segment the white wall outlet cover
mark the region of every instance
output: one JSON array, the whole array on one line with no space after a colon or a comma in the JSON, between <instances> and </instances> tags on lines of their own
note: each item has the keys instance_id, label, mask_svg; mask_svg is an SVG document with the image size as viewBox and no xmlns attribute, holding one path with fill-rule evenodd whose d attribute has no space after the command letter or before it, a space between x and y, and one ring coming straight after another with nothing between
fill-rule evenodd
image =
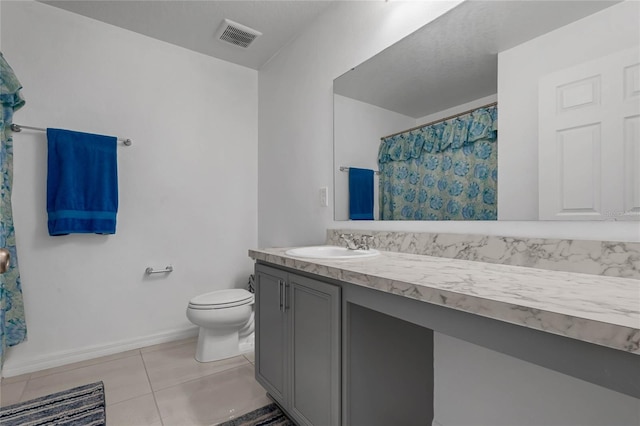
<instances>
[{"instance_id":1,"label":"white wall outlet cover","mask_svg":"<svg viewBox=\"0 0 640 426\"><path fill-rule=\"evenodd\" d=\"M320 195L320 205L323 207L328 207L329 203L328 196L328 187L321 187L319 191Z\"/></svg>"}]
</instances>

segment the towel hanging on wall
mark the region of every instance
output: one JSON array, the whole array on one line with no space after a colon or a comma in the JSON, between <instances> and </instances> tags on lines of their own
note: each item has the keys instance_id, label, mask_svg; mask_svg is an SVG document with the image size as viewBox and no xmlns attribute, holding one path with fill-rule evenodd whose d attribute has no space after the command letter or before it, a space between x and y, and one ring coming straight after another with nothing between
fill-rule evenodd
<instances>
[{"instance_id":1,"label":"towel hanging on wall","mask_svg":"<svg viewBox=\"0 0 640 426\"><path fill-rule=\"evenodd\" d=\"M49 234L53 236L74 233L114 234L116 227L116 214L118 209L117 144L117 137L99 135L49 128L47 132L48 151L47 198L48 226Z\"/></svg>"}]
</instances>

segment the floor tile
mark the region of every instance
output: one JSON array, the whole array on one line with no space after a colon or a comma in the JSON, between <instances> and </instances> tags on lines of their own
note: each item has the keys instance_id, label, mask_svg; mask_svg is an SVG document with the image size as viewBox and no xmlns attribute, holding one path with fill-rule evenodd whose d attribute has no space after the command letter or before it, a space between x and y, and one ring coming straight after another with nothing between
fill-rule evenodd
<instances>
[{"instance_id":1,"label":"floor tile","mask_svg":"<svg viewBox=\"0 0 640 426\"><path fill-rule=\"evenodd\" d=\"M137 355L139 355L140 351L137 349L110 355L78 362L61 366L38 371L31 374L31 378L37 378L52 374L68 371L79 368L99 364L105 362Z\"/></svg>"},{"instance_id":2,"label":"floor tile","mask_svg":"<svg viewBox=\"0 0 640 426\"><path fill-rule=\"evenodd\" d=\"M244 356L250 363L255 364L255 353L253 352L249 352L251 353L247 353L243 354Z\"/></svg>"},{"instance_id":3,"label":"floor tile","mask_svg":"<svg viewBox=\"0 0 640 426\"><path fill-rule=\"evenodd\" d=\"M143 358L152 388L155 391L226 370L249 363L243 356L238 356L224 360L204 363L201 363L195 360L195 354L196 346L195 341L185 343L181 345L142 353Z\"/></svg>"},{"instance_id":4,"label":"floor tile","mask_svg":"<svg viewBox=\"0 0 640 426\"><path fill-rule=\"evenodd\" d=\"M106 416L109 426L162 426L162 422L154 398L152 394L145 395L110 405L106 409Z\"/></svg>"},{"instance_id":5,"label":"floor tile","mask_svg":"<svg viewBox=\"0 0 640 426\"><path fill-rule=\"evenodd\" d=\"M27 384L27 381L20 381L22 382L5 383L3 382L0 386L0 406L5 406L13 404L20 402L20 399Z\"/></svg>"},{"instance_id":6,"label":"floor tile","mask_svg":"<svg viewBox=\"0 0 640 426\"><path fill-rule=\"evenodd\" d=\"M156 399L163 423L167 425L210 425L234 418L260 407L267 405L271 402L267 397L264 389L255 381L253 366L248 364L236 368L164 389L155 393Z\"/></svg>"},{"instance_id":7,"label":"floor tile","mask_svg":"<svg viewBox=\"0 0 640 426\"><path fill-rule=\"evenodd\" d=\"M195 349L195 342L197 342L197 336L189 338L168 342L146 347L140 349L141 353L145 353L163 349L166 349L190 343L193 343Z\"/></svg>"},{"instance_id":8,"label":"floor tile","mask_svg":"<svg viewBox=\"0 0 640 426\"><path fill-rule=\"evenodd\" d=\"M150 393L151 389L149 383L141 356L137 355L124 358L53 374L29 380L21 399L23 401L98 381L103 381L105 386L106 405L112 404Z\"/></svg>"}]
</instances>

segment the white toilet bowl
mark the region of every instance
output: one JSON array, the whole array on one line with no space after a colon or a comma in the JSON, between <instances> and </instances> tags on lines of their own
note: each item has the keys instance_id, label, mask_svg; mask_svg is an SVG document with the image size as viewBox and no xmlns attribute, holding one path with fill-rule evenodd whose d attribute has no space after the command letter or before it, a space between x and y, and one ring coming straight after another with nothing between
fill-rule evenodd
<instances>
[{"instance_id":1,"label":"white toilet bowl","mask_svg":"<svg viewBox=\"0 0 640 426\"><path fill-rule=\"evenodd\" d=\"M195 359L200 362L208 362L236 356L240 353L239 346L239 338L248 336L254 331L253 314L254 295L246 290L242 289L229 289L215 291L194 297L189 303L186 312L187 318L194 324L200 327Z\"/></svg>"}]
</instances>

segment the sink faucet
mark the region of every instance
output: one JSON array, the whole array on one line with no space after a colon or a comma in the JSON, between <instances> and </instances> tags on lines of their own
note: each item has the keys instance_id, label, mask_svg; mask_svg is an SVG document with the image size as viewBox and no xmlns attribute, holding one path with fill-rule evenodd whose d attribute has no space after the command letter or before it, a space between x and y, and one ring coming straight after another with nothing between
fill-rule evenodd
<instances>
[{"instance_id":1,"label":"sink faucet","mask_svg":"<svg viewBox=\"0 0 640 426\"><path fill-rule=\"evenodd\" d=\"M355 236L352 234L341 234L340 238L345 241L348 249L351 250L369 250L371 241L373 237L372 235L367 235Z\"/></svg>"},{"instance_id":2,"label":"sink faucet","mask_svg":"<svg viewBox=\"0 0 640 426\"><path fill-rule=\"evenodd\" d=\"M345 241L347 248L351 250L356 250L357 248L356 244L355 243L353 234L340 234L340 240L341 238L344 242Z\"/></svg>"}]
</instances>

